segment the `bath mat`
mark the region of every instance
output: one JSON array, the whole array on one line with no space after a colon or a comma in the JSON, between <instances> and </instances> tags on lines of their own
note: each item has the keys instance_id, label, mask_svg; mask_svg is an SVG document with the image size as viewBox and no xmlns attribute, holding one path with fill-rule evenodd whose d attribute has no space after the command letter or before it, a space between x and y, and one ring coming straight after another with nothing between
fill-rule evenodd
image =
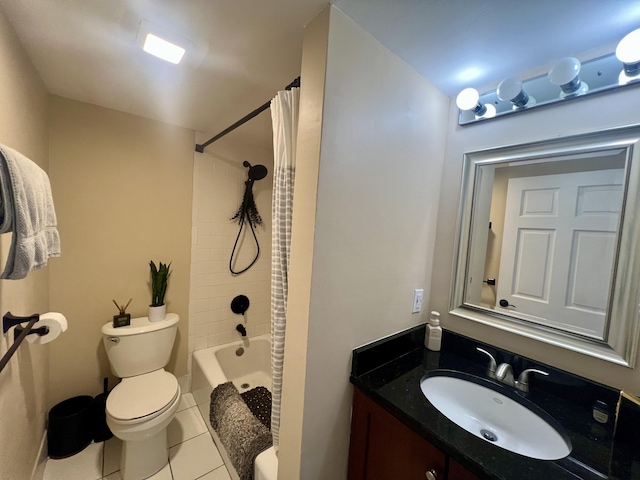
<instances>
[{"instance_id":1,"label":"bath mat","mask_svg":"<svg viewBox=\"0 0 640 480\"><path fill-rule=\"evenodd\" d=\"M272 437L268 429L254 416L231 381L217 386L211 394L210 421L213 428L217 433L237 474L241 480L253 480L254 460L258 454L272 446Z\"/></svg>"},{"instance_id":2,"label":"bath mat","mask_svg":"<svg viewBox=\"0 0 640 480\"><path fill-rule=\"evenodd\" d=\"M272 398L271 392L265 386L259 386L240 394L243 399L254 416L269 430L271 430L271 420Z\"/></svg>"}]
</instances>

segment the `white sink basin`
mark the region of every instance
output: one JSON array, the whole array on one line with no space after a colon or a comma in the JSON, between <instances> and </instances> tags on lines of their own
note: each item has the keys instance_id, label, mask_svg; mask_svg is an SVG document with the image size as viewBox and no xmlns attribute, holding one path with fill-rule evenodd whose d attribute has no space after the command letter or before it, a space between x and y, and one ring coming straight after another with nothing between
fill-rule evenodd
<instances>
[{"instance_id":1,"label":"white sink basin","mask_svg":"<svg viewBox=\"0 0 640 480\"><path fill-rule=\"evenodd\" d=\"M483 380L470 375L465 379L465 375L452 371L450 375L438 374L424 377L421 381L421 390L432 405L450 420L469 432L496 446L532 458L547 460L555 460L563 458L570 454L572 448L570 440L553 426L538 415L516 401L491 389L474 382Z\"/></svg>"}]
</instances>

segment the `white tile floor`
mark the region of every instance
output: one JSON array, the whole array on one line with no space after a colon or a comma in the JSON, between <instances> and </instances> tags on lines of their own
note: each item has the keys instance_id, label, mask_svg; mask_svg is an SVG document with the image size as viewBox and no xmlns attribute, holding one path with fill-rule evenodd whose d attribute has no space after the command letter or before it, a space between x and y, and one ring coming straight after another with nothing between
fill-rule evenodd
<instances>
[{"instance_id":1,"label":"white tile floor","mask_svg":"<svg viewBox=\"0 0 640 480\"><path fill-rule=\"evenodd\" d=\"M230 476L203 420L191 394L187 393L182 396L181 403L175 418L168 427L169 464L148 480L230 480ZM119 462L121 441L113 437L105 442L91 444L81 452L68 458L56 460L48 459L45 467L44 480L122 480L119 470Z\"/></svg>"}]
</instances>

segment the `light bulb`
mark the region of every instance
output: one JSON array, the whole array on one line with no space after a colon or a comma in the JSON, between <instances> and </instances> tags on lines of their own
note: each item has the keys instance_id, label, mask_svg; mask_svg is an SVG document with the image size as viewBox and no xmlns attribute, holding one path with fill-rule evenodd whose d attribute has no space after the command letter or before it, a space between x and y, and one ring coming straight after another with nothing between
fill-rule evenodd
<instances>
[{"instance_id":1,"label":"light bulb","mask_svg":"<svg viewBox=\"0 0 640 480\"><path fill-rule=\"evenodd\" d=\"M456 103L459 109L464 110L470 110L475 108L478 103L479 99L479 94L477 90L472 88L466 88L457 95Z\"/></svg>"},{"instance_id":2,"label":"light bulb","mask_svg":"<svg viewBox=\"0 0 640 480\"><path fill-rule=\"evenodd\" d=\"M618 84L621 85L626 85L632 82L640 81L640 71L633 76L628 75L625 71L625 69L621 70L618 79Z\"/></svg>"},{"instance_id":3,"label":"light bulb","mask_svg":"<svg viewBox=\"0 0 640 480\"><path fill-rule=\"evenodd\" d=\"M464 88L458 95L456 99L456 103L457 107L461 110L469 110L473 112L476 116L483 116L486 112L486 107L478 101L480 97L478 91L472 88Z\"/></svg>"},{"instance_id":4,"label":"light bulb","mask_svg":"<svg viewBox=\"0 0 640 480\"><path fill-rule=\"evenodd\" d=\"M500 100L504 101L508 101L512 103L514 109L518 109L535 104L535 100L526 93L522 88L522 81L515 77L509 77L500 82L497 88L497 95Z\"/></svg>"},{"instance_id":5,"label":"light bulb","mask_svg":"<svg viewBox=\"0 0 640 480\"><path fill-rule=\"evenodd\" d=\"M486 104L485 106L484 104L485 110L486 110L484 114L480 115L476 115L476 118L492 118L496 116L497 112L496 108L494 105L490 104Z\"/></svg>"},{"instance_id":6,"label":"light bulb","mask_svg":"<svg viewBox=\"0 0 640 480\"><path fill-rule=\"evenodd\" d=\"M636 29L625 36L618 44L616 50L616 56L624 65L624 71L627 75L632 77L640 73L640 29Z\"/></svg>"},{"instance_id":7,"label":"light bulb","mask_svg":"<svg viewBox=\"0 0 640 480\"><path fill-rule=\"evenodd\" d=\"M586 93L588 89L588 85L580 80L579 75L581 67L580 61L573 57L565 57L552 66L548 74L548 78L551 83L560 87L562 91L560 97L574 96Z\"/></svg>"}]
</instances>

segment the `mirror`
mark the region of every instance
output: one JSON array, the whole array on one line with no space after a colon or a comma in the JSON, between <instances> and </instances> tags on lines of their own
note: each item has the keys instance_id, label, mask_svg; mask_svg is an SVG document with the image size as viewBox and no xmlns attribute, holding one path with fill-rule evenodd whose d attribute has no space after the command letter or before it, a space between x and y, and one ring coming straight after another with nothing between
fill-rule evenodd
<instances>
[{"instance_id":1,"label":"mirror","mask_svg":"<svg viewBox=\"0 0 640 480\"><path fill-rule=\"evenodd\" d=\"M451 301L452 314L629 367L634 367L640 330L638 314L640 295L640 226L638 221L640 196L640 125L607 131L468 153L464 155L463 176Z\"/></svg>"}]
</instances>

